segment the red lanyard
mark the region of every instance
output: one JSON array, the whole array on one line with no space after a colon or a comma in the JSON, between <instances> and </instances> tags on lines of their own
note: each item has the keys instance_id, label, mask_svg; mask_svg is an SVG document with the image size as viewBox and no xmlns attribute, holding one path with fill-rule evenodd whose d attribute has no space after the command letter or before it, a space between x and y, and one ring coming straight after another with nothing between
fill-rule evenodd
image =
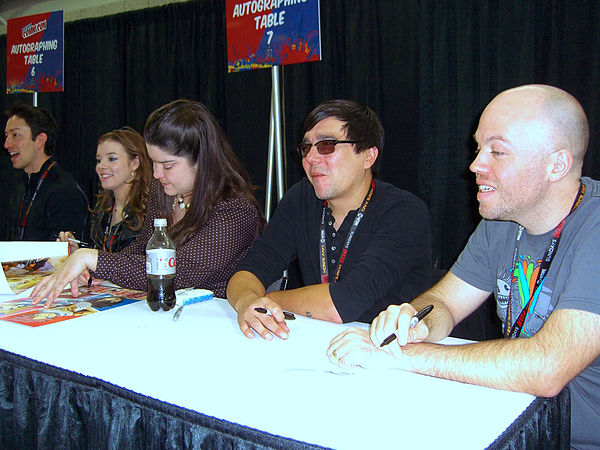
<instances>
[{"instance_id":1,"label":"red lanyard","mask_svg":"<svg viewBox=\"0 0 600 450\"><path fill-rule=\"evenodd\" d=\"M510 289L509 294L505 325L505 338L515 338L519 336L525 321L526 317L530 314L530 310L534 304L534 298L537 299L542 284L558 249L559 244L565 222L567 217L576 210L585 194L586 186L581 182L577 197L568 215L555 228L545 253L545 258L541 261L540 269L534 283L534 288L528 302L519 315L511 329L511 311L512 289ZM519 244L524 228L519 224L513 256L512 273L514 277L515 270L518 270L517 263L519 251ZM522 288L522 292L529 292L529 289ZM515 277L518 283L519 277Z\"/></svg>"},{"instance_id":2,"label":"red lanyard","mask_svg":"<svg viewBox=\"0 0 600 450\"><path fill-rule=\"evenodd\" d=\"M341 270L346 258L351 241L370 201L374 191L375 185L374 179L371 183L370 189L361 206L358 213L351 226L346 239L338 264L333 282L337 282L339 278ZM322 217L320 228L320 255L321 277L321 283L329 283L326 241L326 234L325 219L327 207L327 201L325 200L323 204Z\"/></svg>"},{"instance_id":3,"label":"red lanyard","mask_svg":"<svg viewBox=\"0 0 600 450\"><path fill-rule=\"evenodd\" d=\"M52 161L42 174L38 182L35 190L32 196L24 216L22 216L24 202L25 198L21 200L19 213L20 223L18 232L18 236L17 240L21 240L23 239L29 213L32 206L34 202L41 185L46 178L49 172L56 163L55 161Z\"/></svg>"}]
</instances>

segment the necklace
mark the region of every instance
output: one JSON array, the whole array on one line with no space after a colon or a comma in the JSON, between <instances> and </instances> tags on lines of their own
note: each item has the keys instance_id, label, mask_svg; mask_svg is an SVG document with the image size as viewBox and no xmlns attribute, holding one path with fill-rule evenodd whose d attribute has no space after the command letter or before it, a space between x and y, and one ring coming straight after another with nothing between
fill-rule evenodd
<instances>
[{"instance_id":1,"label":"necklace","mask_svg":"<svg viewBox=\"0 0 600 450\"><path fill-rule=\"evenodd\" d=\"M173 210L177 205L181 210L185 209L189 209L190 205L190 202L185 203L184 200L183 196L181 194L177 194L174 200L172 208Z\"/></svg>"}]
</instances>

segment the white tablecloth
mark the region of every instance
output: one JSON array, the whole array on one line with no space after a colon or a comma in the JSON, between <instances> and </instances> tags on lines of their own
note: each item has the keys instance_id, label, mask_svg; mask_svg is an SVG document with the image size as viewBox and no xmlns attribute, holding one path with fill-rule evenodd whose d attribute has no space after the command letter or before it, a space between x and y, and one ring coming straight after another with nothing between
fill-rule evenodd
<instances>
[{"instance_id":1,"label":"white tablecloth","mask_svg":"<svg viewBox=\"0 0 600 450\"><path fill-rule=\"evenodd\" d=\"M395 370L375 371L358 370L344 371L329 363L325 353L329 340L348 326L301 318L288 322L291 332L288 340L265 341L259 337L249 340L239 331L233 310L225 300L217 299L187 307L177 322L172 321L172 312L152 312L144 301L59 323L36 328L0 321L0 347L8 351L85 375L92 376L136 392L212 416L290 438L334 448L447 448L480 449L490 444L535 398L531 395L502 391L443 380Z\"/></svg>"}]
</instances>

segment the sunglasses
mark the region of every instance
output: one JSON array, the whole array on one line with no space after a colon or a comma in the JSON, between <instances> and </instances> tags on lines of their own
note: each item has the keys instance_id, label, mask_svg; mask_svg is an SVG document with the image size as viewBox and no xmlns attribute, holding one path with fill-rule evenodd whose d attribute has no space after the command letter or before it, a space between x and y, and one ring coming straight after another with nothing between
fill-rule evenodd
<instances>
[{"instance_id":1,"label":"sunglasses","mask_svg":"<svg viewBox=\"0 0 600 450\"><path fill-rule=\"evenodd\" d=\"M341 144L346 143L355 144L360 141L348 140L339 140L325 139L317 142L313 144L309 143L302 143L297 146L297 150L301 158L303 158L307 156L313 146L317 148L318 153L321 155L327 155L333 153L337 144Z\"/></svg>"}]
</instances>

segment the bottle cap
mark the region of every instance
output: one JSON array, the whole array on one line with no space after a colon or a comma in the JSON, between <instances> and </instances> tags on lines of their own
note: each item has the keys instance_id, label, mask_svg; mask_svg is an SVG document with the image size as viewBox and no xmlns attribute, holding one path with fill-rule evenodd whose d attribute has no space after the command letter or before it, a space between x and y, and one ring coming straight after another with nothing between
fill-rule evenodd
<instances>
[{"instance_id":1,"label":"bottle cap","mask_svg":"<svg viewBox=\"0 0 600 450\"><path fill-rule=\"evenodd\" d=\"M167 219L165 218L155 218L154 221L154 225L155 227L159 226L163 227L167 225Z\"/></svg>"}]
</instances>

